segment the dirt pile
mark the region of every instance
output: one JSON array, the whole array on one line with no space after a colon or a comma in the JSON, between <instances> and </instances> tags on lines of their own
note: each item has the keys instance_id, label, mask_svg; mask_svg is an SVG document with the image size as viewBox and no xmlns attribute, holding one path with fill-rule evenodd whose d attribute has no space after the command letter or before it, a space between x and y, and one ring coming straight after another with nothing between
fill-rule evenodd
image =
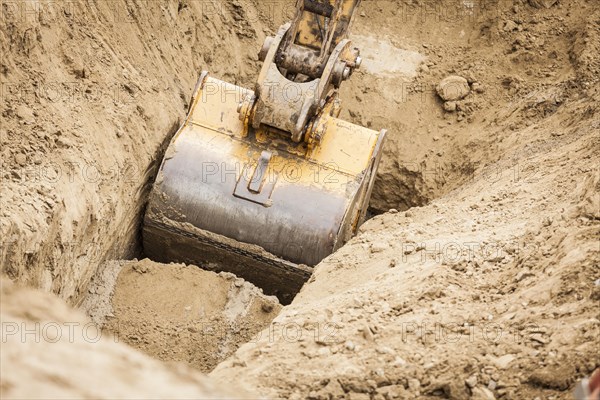
<instances>
[{"instance_id":1,"label":"dirt pile","mask_svg":"<svg viewBox=\"0 0 600 400\"><path fill-rule=\"evenodd\" d=\"M87 298L103 298L105 293L111 293L109 309L100 301L100 307L89 306L88 312L97 321L106 320L103 331L119 338L124 342L162 361L183 362L204 372L208 372L234 352L242 344L252 340L254 336L268 325L281 309L276 298L264 296L258 288L231 274L205 271L194 266L159 264L146 260L123 263L114 288L110 288L110 283ZM109 314L105 319L103 313Z\"/></svg>"},{"instance_id":2,"label":"dirt pile","mask_svg":"<svg viewBox=\"0 0 600 400\"><path fill-rule=\"evenodd\" d=\"M165 398L213 399L232 398L257 398L229 384L226 388L217 385L201 374L183 365L166 365L152 359L119 342L117 338L100 333L82 314L72 311L60 300L54 296L31 290L17 288L4 278L1 283L2 307L0 317L2 328L2 350L0 354L0 367L2 371L0 394L1 398Z\"/></svg>"}]
</instances>

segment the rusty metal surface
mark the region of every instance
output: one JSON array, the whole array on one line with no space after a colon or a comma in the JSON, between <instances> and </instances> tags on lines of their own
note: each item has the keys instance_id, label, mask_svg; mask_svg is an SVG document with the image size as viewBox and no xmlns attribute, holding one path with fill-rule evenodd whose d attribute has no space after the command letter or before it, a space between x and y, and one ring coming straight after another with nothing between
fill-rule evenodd
<instances>
[{"instance_id":1,"label":"rusty metal surface","mask_svg":"<svg viewBox=\"0 0 600 400\"><path fill-rule=\"evenodd\" d=\"M196 129L186 129L175 143L176 152L163 166L155 189L161 192L161 197L153 200L168 219L179 222L187 222L199 228L231 238L241 242L256 244L270 252L295 263L314 265L336 248L337 234L347 205L346 190L353 190L352 186L329 185L317 182L310 185L285 177L285 167L279 175L274 168L269 172L269 183L275 186L270 193L268 208L263 205L267 201L256 193L257 201L235 196L236 186L245 176L242 172L247 164L254 164L260 157L261 149L249 141L242 141L217 133L200 132ZM279 162L285 164L288 159L290 167L296 170L290 174L301 173L303 160L280 152L280 156L286 159ZM348 179L336 171L323 169L325 174L334 176L336 180Z\"/></svg>"},{"instance_id":2,"label":"rusty metal surface","mask_svg":"<svg viewBox=\"0 0 600 400\"><path fill-rule=\"evenodd\" d=\"M320 78L326 65L324 64L320 58L320 54L317 50L306 47L291 44L285 53L278 53L275 62L278 66L290 72L303 74L313 79Z\"/></svg>"},{"instance_id":3,"label":"rusty metal surface","mask_svg":"<svg viewBox=\"0 0 600 400\"><path fill-rule=\"evenodd\" d=\"M196 87L187 118L168 148L149 199L143 227L143 241L146 255L158 261L196 264L208 269L230 271L257 285L287 304L310 276L312 267L341 246L354 235L365 217L385 134L339 120L340 103L337 90L360 64L359 53L347 38L348 30L360 0L297 0L297 14L291 23L282 26L275 37L267 38L259 56L264 62L254 92L202 74Z\"/></svg>"},{"instance_id":4,"label":"rusty metal surface","mask_svg":"<svg viewBox=\"0 0 600 400\"><path fill-rule=\"evenodd\" d=\"M319 50L319 53L322 57L320 62L324 64L327 61L329 52L343 40L348 37L348 32L353 21L357 7L361 4L361 0L325 0L321 1L307 0L298 0L297 5L298 11L292 21L292 33L286 40L283 48L287 48L289 44L294 43L300 46L304 46Z\"/></svg>"},{"instance_id":5,"label":"rusty metal surface","mask_svg":"<svg viewBox=\"0 0 600 400\"><path fill-rule=\"evenodd\" d=\"M347 64L343 59L355 59L357 54L347 39L340 42L332 52L329 60L325 66L321 78L306 82L294 82L283 75L274 61L277 53L276 49L289 28L284 26L275 38L271 49L267 55L256 85L256 101L250 114L253 128L258 129L262 124L279 129L289 133L291 140L297 143L307 139L306 134L309 127L309 122L325 107L328 96L337 95L336 89L340 86Z\"/></svg>"},{"instance_id":6,"label":"rusty metal surface","mask_svg":"<svg viewBox=\"0 0 600 400\"><path fill-rule=\"evenodd\" d=\"M328 2L323 2L315 0L304 0L304 9L312 13L320 15L328 18L332 17L334 11L334 7Z\"/></svg>"},{"instance_id":7,"label":"rusty metal surface","mask_svg":"<svg viewBox=\"0 0 600 400\"><path fill-rule=\"evenodd\" d=\"M262 124L277 128L290 133L294 141L299 142L310 116L316 113L320 98L318 90L321 80L317 79L307 82L294 82L282 75L275 61L278 47L290 26L285 25L280 30L274 40L271 48L267 54L264 65L257 81L256 90L257 99L252 117L252 127L258 129Z\"/></svg>"}]
</instances>

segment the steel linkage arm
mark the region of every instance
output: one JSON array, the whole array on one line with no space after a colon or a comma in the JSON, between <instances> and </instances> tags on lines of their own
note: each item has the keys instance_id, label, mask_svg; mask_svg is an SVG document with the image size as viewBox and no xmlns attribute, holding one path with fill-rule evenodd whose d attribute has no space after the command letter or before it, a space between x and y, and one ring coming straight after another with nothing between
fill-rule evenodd
<instances>
[{"instance_id":1,"label":"steel linkage arm","mask_svg":"<svg viewBox=\"0 0 600 400\"><path fill-rule=\"evenodd\" d=\"M240 117L256 128L263 124L288 132L294 142L308 141L307 131L311 122L324 108L333 93L337 96L337 90L343 81L349 78L355 68L359 68L361 61L358 49L353 48L348 38L348 32L360 0L332 0L328 1L298 0L296 15L291 22L282 26L275 37L267 37L259 56L264 63L256 85L254 98L244 100L239 107Z\"/></svg>"}]
</instances>

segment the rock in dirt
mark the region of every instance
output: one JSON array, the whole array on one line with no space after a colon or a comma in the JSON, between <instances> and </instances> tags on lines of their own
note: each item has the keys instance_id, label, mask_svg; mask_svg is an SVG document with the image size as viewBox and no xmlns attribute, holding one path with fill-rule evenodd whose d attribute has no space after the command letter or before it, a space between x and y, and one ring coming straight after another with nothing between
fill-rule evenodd
<instances>
[{"instance_id":1,"label":"rock in dirt","mask_svg":"<svg viewBox=\"0 0 600 400\"><path fill-rule=\"evenodd\" d=\"M530 375L528 382L533 385L549 389L566 390L569 388L572 382L570 378L573 374L573 368L567 364L562 366L553 368L551 367L542 368L537 370Z\"/></svg>"},{"instance_id":2,"label":"rock in dirt","mask_svg":"<svg viewBox=\"0 0 600 400\"><path fill-rule=\"evenodd\" d=\"M495 400L495 397L493 393L488 389L484 387L479 386L472 389L471 398L471 400Z\"/></svg>"},{"instance_id":3,"label":"rock in dirt","mask_svg":"<svg viewBox=\"0 0 600 400\"><path fill-rule=\"evenodd\" d=\"M445 111L450 112L454 112L457 110L457 106L456 102L452 101L448 101L444 103L443 107Z\"/></svg>"},{"instance_id":4,"label":"rock in dirt","mask_svg":"<svg viewBox=\"0 0 600 400\"><path fill-rule=\"evenodd\" d=\"M25 121L30 122L34 119L34 117L32 109L24 104L20 104L20 105L16 107L16 114L18 118Z\"/></svg>"},{"instance_id":5,"label":"rock in dirt","mask_svg":"<svg viewBox=\"0 0 600 400\"><path fill-rule=\"evenodd\" d=\"M322 395L318 398L343 398L344 394L344 390L338 381L333 378L325 387L318 392L319 395Z\"/></svg>"},{"instance_id":6,"label":"rock in dirt","mask_svg":"<svg viewBox=\"0 0 600 400\"><path fill-rule=\"evenodd\" d=\"M22 167L26 166L27 162L27 158L25 154L19 153L15 155L15 160L16 164Z\"/></svg>"},{"instance_id":7,"label":"rock in dirt","mask_svg":"<svg viewBox=\"0 0 600 400\"><path fill-rule=\"evenodd\" d=\"M384 396L385 399L400 399L411 398L410 393L407 392L403 385L392 385L388 386L385 386L377 389L376 393L380 395Z\"/></svg>"},{"instance_id":8,"label":"rock in dirt","mask_svg":"<svg viewBox=\"0 0 600 400\"><path fill-rule=\"evenodd\" d=\"M511 354L507 354L503 356L498 358L493 361L494 363L498 368L503 370L508 368L511 362L515 360L515 356Z\"/></svg>"},{"instance_id":9,"label":"rock in dirt","mask_svg":"<svg viewBox=\"0 0 600 400\"><path fill-rule=\"evenodd\" d=\"M510 32L518 29L518 24L511 20L507 20L504 24L503 29L506 32Z\"/></svg>"},{"instance_id":10,"label":"rock in dirt","mask_svg":"<svg viewBox=\"0 0 600 400\"><path fill-rule=\"evenodd\" d=\"M484 89L483 85L478 82L474 82L471 86L473 91L474 91L477 93L484 93L485 91L485 87Z\"/></svg>"},{"instance_id":11,"label":"rock in dirt","mask_svg":"<svg viewBox=\"0 0 600 400\"><path fill-rule=\"evenodd\" d=\"M460 76L453 75L447 77L440 82L436 88L438 95L445 101L455 101L460 100L467 96L470 92L470 88L467 79Z\"/></svg>"},{"instance_id":12,"label":"rock in dirt","mask_svg":"<svg viewBox=\"0 0 600 400\"><path fill-rule=\"evenodd\" d=\"M472 375L468 378L465 380L465 384L470 388L474 388L477 384L478 382L478 378L476 374Z\"/></svg>"}]
</instances>

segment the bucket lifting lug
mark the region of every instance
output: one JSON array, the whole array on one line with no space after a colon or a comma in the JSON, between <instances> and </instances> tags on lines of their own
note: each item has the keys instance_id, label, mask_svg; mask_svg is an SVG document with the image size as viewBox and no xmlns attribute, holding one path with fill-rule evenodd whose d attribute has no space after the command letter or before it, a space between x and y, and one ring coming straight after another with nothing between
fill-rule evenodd
<instances>
[{"instance_id":1,"label":"bucket lifting lug","mask_svg":"<svg viewBox=\"0 0 600 400\"><path fill-rule=\"evenodd\" d=\"M272 156L272 152L264 150L261 154L251 175L250 172L253 164L247 164L243 170L236 185L233 196L240 198L268 207L272 205L271 197L275 184L276 176L269 177L268 169Z\"/></svg>"}]
</instances>

